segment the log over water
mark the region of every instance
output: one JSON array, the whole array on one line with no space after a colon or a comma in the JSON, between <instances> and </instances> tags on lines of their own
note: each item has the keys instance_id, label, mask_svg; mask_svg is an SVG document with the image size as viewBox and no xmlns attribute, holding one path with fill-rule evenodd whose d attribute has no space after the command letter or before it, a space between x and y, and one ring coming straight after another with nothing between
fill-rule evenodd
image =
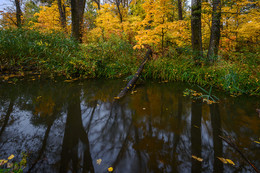
<instances>
[{"instance_id":1,"label":"log over water","mask_svg":"<svg viewBox=\"0 0 260 173\"><path fill-rule=\"evenodd\" d=\"M148 49L146 53L145 57L142 62L134 76L128 83L126 87L122 90L121 91L117 96L117 97L114 98L116 99L120 99L125 96L128 91L131 90L137 81L144 67L144 66L149 59L150 61L150 59L152 56L152 50L149 46Z\"/></svg>"}]
</instances>

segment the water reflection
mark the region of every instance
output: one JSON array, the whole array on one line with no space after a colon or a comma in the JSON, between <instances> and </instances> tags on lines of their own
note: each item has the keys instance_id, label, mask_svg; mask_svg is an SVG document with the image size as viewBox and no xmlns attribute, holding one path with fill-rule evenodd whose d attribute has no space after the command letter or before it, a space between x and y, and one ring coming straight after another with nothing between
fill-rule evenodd
<instances>
[{"instance_id":1,"label":"water reflection","mask_svg":"<svg viewBox=\"0 0 260 173\"><path fill-rule=\"evenodd\" d=\"M73 83L54 82L47 80L21 82L15 85L5 84L0 84L0 123L1 127L0 136L0 157L5 158L12 154L19 155L23 150L29 154L27 172L107 172L107 168L112 166L115 172L240 172L249 172L253 171L242 159L238 153L231 148L217 136L222 135L230 135L236 140L237 144L254 164L259 167L260 146L252 141L259 141L260 131L260 120L254 111L255 107L259 102L253 98L242 98L233 99L222 96L220 104L207 105L198 101L194 102L182 96L182 90L189 86L179 83L161 84L150 82L139 86L134 94L130 94L119 102L113 102L113 99L124 85L121 80L91 80ZM217 157L222 157L231 159L235 162L235 166L223 164ZM203 159L202 162L192 158L192 155ZM101 164L96 163L98 159L102 159Z\"/></svg>"}]
</instances>

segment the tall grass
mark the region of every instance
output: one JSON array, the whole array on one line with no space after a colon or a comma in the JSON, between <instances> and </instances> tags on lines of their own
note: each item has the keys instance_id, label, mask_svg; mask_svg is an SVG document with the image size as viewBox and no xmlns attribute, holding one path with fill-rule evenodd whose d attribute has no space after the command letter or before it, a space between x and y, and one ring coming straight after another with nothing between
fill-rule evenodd
<instances>
[{"instance_id":1,"label":"tall grass","mask_svg":"<svg viewBox=\"0 0 260 173\"><path fill-rule=\"evenodd\" d=\"M17 29L13 30L0 30L0 71L4 69L11 71L15 69L22 70L38 70L51 73L62 74L69 78L75 77L92 78L100 77L111 78L115 78L123 76L128 76L135 73L138 68L141 61L144 56L145 50L133 50L133 46L116 35L112 36L108 40L104 41L94 42L86 44L79 44L69 37L61 33L40 33L37 31ZM155 59L148 62L142 74L144 78L158 79L172 81L183 81L191 83L195 83L201 86L213 86L221 89L233 94L239 94L243 93L256 95L260 95L260 72L259 55L250 53L234 53L231 55L225 55L221 54L225 59L220 57L218 61L212 66L205 65L201 67L196 66L192 59L192 52L190 48L178 48L170 47L164 55L156 55Z\"/></svg>"},{"instance_id":2,"label":"tall grass","mask_svg":"<svg viewBox=\"0 0 260 173\"><path fill-rule=\"evenodd\" d=\"M21 68L26 68L30 69L33 68L56 69L61 69L65 62L67 61L77 53L79 49L79 45L71 39L66 37L63 33L49 33L43 34L36 31L31 30L15 29L10 29L8 30L0 30L0 61L1 65L5 68L14 68L12 67Z\"/></svg>"}]
</instances>

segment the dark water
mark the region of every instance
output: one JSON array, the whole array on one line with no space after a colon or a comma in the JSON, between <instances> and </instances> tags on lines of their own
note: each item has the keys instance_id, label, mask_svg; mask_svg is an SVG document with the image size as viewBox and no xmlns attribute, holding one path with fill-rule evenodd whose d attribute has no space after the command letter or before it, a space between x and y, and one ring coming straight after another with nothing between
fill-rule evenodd
<instances>
[{"instance_id":1,"label":"dark water","mask_svg":"<svg viewBox=\"0 0 260 173\"><path fill-rule=\"evenodd\" d=\"M245 97L231 98L227 96L216 94L221 100L219 104L215 104L210 106L204 103L194 102L189 98L182 96L183 89L192 87L181 83L169 83L145 82L139 86L133 94L128 94L124 99L117 103L113 103L113 97L117 95L125 84L122 80L88 80L74 83L56 82L49 80L30 80L14 84L0 83L0 159L5 159L12 154L16 156L14 161L20 162L21 158L20 154L25 151L28 155L28 162L25 172L107 172L108 167L113 167L115 172L125 173L132 172L182 172L253 172L252 168L248 165L236 151L220 139L219 135L232 137L236 144L256 167L260 168L260 145L253 141L260 141L260 120L255 110L260 105L256 97ZM236 165L223 164L217 157L231 159ZM202 158L202 162L192 159L192 155ZM97 164L98 159L102 159L101 164Z\"/></svg>"}]
</instances>

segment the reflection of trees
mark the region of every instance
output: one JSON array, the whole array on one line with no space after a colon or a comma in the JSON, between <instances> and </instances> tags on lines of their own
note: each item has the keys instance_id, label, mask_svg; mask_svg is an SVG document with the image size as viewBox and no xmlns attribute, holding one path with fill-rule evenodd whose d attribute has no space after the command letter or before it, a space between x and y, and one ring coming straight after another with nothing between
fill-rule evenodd
<instances>
[{"instance_id":1,"label":"reflection of trees","mask_svg":"<svg viewBox=\"0 0 260 173\"><path fill-rule=\"evenodd\" d=\"M7 125L10 118L10 116L13 110L14 104L14 98L11 98L7 111L5 115L5 116L2 127L1 126L0 135L1 136L5 129Z\"/></svg>"},{"instance_id":2,"label":"reflection of trees","mask_svg":"<svg viewBox=\"0 0 260 173\"><path fill-rule=\"evenodd\" d=\"M202 108L200 102L190 103L190 100L182 97L182 90L171 84L159 85L155 84L138 87L137 92L124 98L118 102L112 102L113 97L117 95L120 90L121 81L110 81L97 80L84 82L80 86L76 83L45 83L39 87L39 83L33 83L33 86L18 86L19 92L14 93L15 97L6 94L4 99L1 98L0 102L4 107L4 117L8 125L0 127L6 129L2 136L5 136L6 132L10 133L15 128L6 117L13 106L14 112L27 111L27 120L36 132L29 134L21 132L13 137L21 136L20 143L32 144L28 147L31 152L29 163L31 172L38 170L44 170L65 172L68 170L72 172L105 172L111 165L116 172L184 172L210 170L214 167L214 172L231 171L223 166L216 157L225 157L222 150L227 151L218 137L224 124L226 108L230 109L231 116L229 118L240 125L231 124L223 130L234 136L239 135L233 129L240 131L244 136L252 133L251 129L242 127L241 123L250 121L249 125L255 126L253 122L247 118L241 110L232 112L237 106L231 107L219 104L210 105L210 118L205 118L204 113L202 122ZM202 164L195 159L191 159L191 155L202 157L208 165ZM102 159L101 166L94 162L98 159ZM258 127L253 127L253 132L257 134ZM253 152L252 157L258 158ZM228 153L234 154L233 152L228 150ZM11 104L11 98L15 98ZM251 117L258 123L259 121ZM214 150L214 160L212 159ZM231 159L235 157L229 155Z\"/></svg>"},{"instance_id":3,"label":"reflection of trees","mask_svg":"<svg viewBox=\"0 0 260 173\"><path fill-rule=\"evenodd\" d=\"M221 122L219 106L218 104L213 104L211 105L210 106L211 122L213 133L213 143L214 149L213 147L214 153L214 168L213 172L223 172L223 163L216 157L222 157L223 153L223 148L222 141L219 137L220 134L220 136L222 135L221 126Z\"/></svg>"},{"instance_id":4,"label":"reflection of trees","mask_svg":"<svg viewBox=\"0 0 260 173\"><path fill-rule=\"evenodd\" d=\"M78 154L79 141L80 139L83 144L83 151L81 151L83 154L83 172L94 172L94 167L92 161L89 144L88 133L88 131L85 131L82 122L81 112L80 101L80 90L76 90L76 91L71 90L69 95L67 118L64 135L63 140L61 156L61 159L60 164L61 162L60 171L61 173L66 172L69 170L70 161L72 161L72 172L78 172L82 166L81 167L80 159L78 158L79 152ZM91 123L90 121L89 124Z\"/></svg>"},{"instance_id":5,"label":"reflection of trees","mask_svg":"<svg viewBox=\"0 0 260 173\"><path fill-rule=\"evenodd\" d=\"M191 112L191 154L197 157L200 157L201 159L201 126L202 108L202 103L203 102L195 100L197 101L192 101ZM192 159L192 172L201 172L201 162L198 161L194 159Z\"/></svg>"}]
</instances>

